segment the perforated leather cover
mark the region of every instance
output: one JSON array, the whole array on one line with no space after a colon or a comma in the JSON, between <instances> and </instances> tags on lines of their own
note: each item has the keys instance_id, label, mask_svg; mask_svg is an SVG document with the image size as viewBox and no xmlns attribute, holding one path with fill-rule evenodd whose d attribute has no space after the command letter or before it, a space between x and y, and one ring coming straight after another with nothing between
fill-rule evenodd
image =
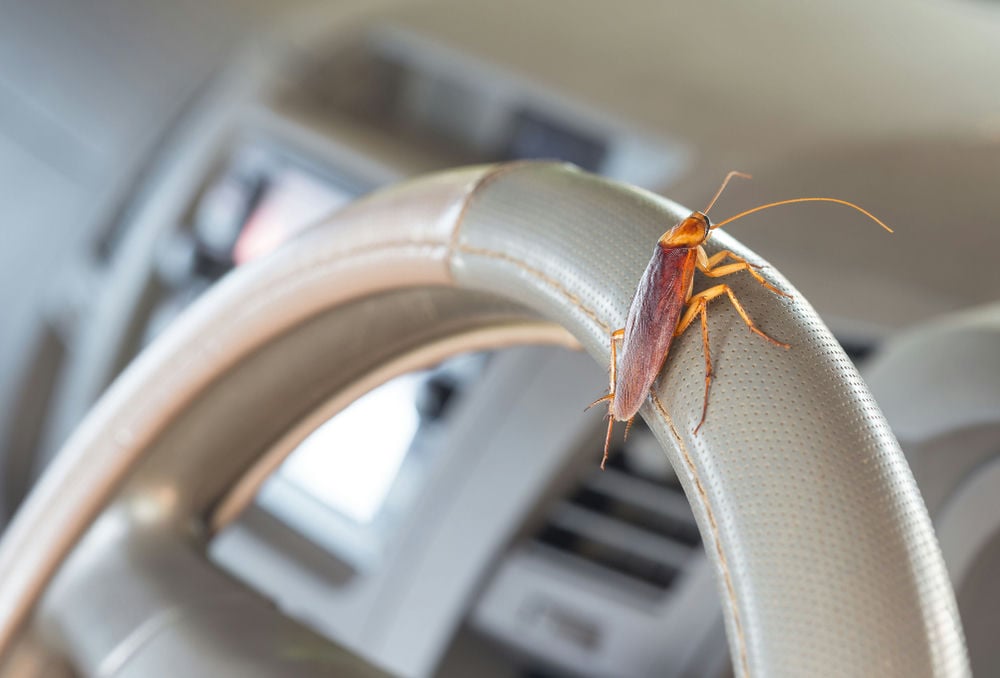
<instances>
[{"instance_id":1,"label":"perforated leather cover","mask_svg":"<svg viewBox=\"0 0 1000 678\"><path fill-rule=\"evenodd\" d=\"M66 447L0 542L0 650L7 649L60 562L124 487L136 495L174 485L171 524L186 526L210 507L259 452L219 442L199 452L160 443L173 426L196 414L200 397L261 355L292 351L324 351L317 359L329 377L318 389L336 389L374 354L359 332L331 332L330 341L283 349L279 338L320 318L335 319L341 308L390 317L387 292L410 287L477 291L476 304L444 302L428 291L426 322L415 331L411 313L397 336L400 354L421 342L469 329L454 309L484 325L511 321L512 303L530 323L544 317L564 325L602 365L608 361L609 333L624 321L631 294L660 234L688 212L666 199L555 164L519 163L458 171L423 179L367 198L268 258L239 271L202 300L118 380ZM953 594L924 505L900 450L855 369L809 305L772 269L764 274L794 297L782 300L741 273L727 279L764 332L793 345L787 352L751 335L724 299L712 303L710 329L716 376L706 423L698 437L691 434L701 410L704 363L696 330L676 341L661 381L641 412L661 442L692 503L718 582L737 675L961 676L969 671ZM279 399L256 399L266 416L233 412L226 424L246 439L254 425L290 426L303 412ZM710 254L723 246L759 263L760 259L720 232L709 245ZM276 388L285 372L271 369L257 378L262 389Z\"/></svg>"}]
</instances>

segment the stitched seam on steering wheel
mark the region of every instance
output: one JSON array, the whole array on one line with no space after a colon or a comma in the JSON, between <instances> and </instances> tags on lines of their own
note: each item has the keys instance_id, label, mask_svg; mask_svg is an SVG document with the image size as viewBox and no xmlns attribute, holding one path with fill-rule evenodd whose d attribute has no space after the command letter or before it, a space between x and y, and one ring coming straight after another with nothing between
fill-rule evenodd
<instances>
[{"instance_id":1,"label":"stitched seam on steering wheel","mask_svg":"<svg viewBox=\"0 0 1000 678\"><path fill-rule=\"evenodd\" d=\"M689 452L672 419L655 393L651 392L650 396L656 407L668 426L691 476L705 512L712 535L712 539L723 575L726 594L732 614L741 666L744 676L750 677L746 647L746 641L741 622L728 561L724 553L719 535L719 529L706 491ZM574 306L610 335L611 329L596 313L582 302L579 297L571 292L557 281L541 271L506 253L467 245L458 245L457 251L503 261L511 264L553 288L567 299Z\"/></svg>"},{"instance_id":2,"label":"stitched seam on steering wheel","mask_svg":"<svg viewBox=\"0 0 1000 678\"><path fill-rule=\"evenodd\" d=\"M682 454L683 459L693 479L695 488L702 500L705 511L713 536L713 541L723 574L726 593L732 610L734 625L736 631L742 669L745 676L750 676L746 651L746 643L737 605L735 593L728 562L722 547L717 523L705 490L689 452L674 423L655 391L650 391L650 397L659 412L667 423L674 438Z\"/></svg>"},{"instance_id":3,"label":"stitched seam on steering wheel","mask_svg":"<svg viewBox=\"0 0 1000 678\"><path fill-rule=\"evenodd\" d=\"M593 311L583 304L579 297L571 292L556 280L543 272L530 266L510 255L492 250L465 245L460 245L458 251L465 253L482 256L507 262L541 280L566 297L569 301L594 322L610 335L611 327L606 323Z\"/></svg>"},{"instance_id":4,"label":"stitched seam on steering wheel","mask_svg":"<svg viewBox=\"0 0 1000 678\"><path fill-rule=\"evenodd\" d=\"M539 160L521 160L502 164L480 177L473 187L468 193L457 217L448 242L448 259L450 260L455 252L459 250L459 241L461 234L461 227L468 210L478 193L490 183L514 170L531 165L539 165Z\"/></svg>"}]
</instances>

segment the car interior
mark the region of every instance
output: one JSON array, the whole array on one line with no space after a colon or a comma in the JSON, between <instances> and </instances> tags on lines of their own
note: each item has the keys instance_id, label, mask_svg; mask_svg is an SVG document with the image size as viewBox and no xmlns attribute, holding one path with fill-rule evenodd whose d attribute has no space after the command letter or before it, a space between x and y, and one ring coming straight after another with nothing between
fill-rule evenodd
<instances>
[{"instance_id":1,"label":"car interior","mask_svg":"<svg viewBox=\"0 0 1000 678\"><path fill-rule=\"evenodd\" d=\"M1000 7L985 0L862 3L544 2L471 3L454 0L146 2L45 0L0 8L0 174L3 200L0 302L0 676L366 676L524 678L795 675L1000 675L1000 609L1000 214L995 196L1000 152ZM741 170L709 211L714 222L770 202L815 195L852 201L893 227L891 236L860 214L833 204L785 205L713 231L707 254L733 251L789 297L772 294L743 271L722 279L766 332L791 346L786 352L752 335L730 300L713 300L703 325L713 369L709 394L700 323L678 337L635 425L617 425L604 470L606 406L586 407L608 392L609 350L658 237L709 200L728 171ZM696 291L718 282L697 273Z\"/></svg>"}]
</instances>

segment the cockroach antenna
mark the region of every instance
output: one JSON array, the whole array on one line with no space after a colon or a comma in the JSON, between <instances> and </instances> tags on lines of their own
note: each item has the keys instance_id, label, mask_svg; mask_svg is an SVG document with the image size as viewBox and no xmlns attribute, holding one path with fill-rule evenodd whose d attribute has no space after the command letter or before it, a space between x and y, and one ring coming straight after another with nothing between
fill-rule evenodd
<instances>
[{"instance_id":1,"label":"cockroach antenna","mask_svg":"<svg viewBox=\"0 0 1000 678\"><path fill-rule=\"evenodd\" d=\"M752 179L752 175L737 171L730 171L727 175L719 188L702 213L707 215L708 213L722 194L732 178L737 177L745 179Z\"/></svg>"},{"instance_id":2,"label":"cockroach antenna","mask_svg":"<svg viewBox=\"0 0 1000 678\"><path fill-rule=\"evenodd\" d=\"M835 198L823 197L804 197L784 200L770 203L753 208L737 214L711 226L712 230L719 228L749 215L775 207L792 204L810 202L826 202L843 205L854 209L868 217L890 233L894 232L891 228L878 218L868 211L853 203L848 201Z\"/></svg>"}]
</instances>

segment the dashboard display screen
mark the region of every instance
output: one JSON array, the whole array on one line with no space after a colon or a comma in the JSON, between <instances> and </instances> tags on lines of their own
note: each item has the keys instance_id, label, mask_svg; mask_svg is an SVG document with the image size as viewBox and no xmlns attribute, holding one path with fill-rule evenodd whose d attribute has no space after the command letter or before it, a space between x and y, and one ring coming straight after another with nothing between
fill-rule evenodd
<instances>
[{"instance_id":1,"label":"dashboard display screen","mask_svg":"<svg viewBox=\"0 0 1000 678\"><path fill-rule=\"evenodd\" d=\"M311 432L261 487L257 496L257 504L309 540L362 570L377 564L398 527L412 513L414 502L418 501L436 455L449 429L453 408L469 394L482 375L490 355L483 353L456 355L436 367L399 376L370 391Z\"/></svg>"},{"instance_id":2,"label":"dashboard display screen","mask_svg":"<svg viewBox=\"0 0 1000 678\"><path fill-rule=\"evenodd\" d=\"M416 406L421 380L419 375L409 374L384 384L361 398L313 432L282 465L280 473L287 479L311 494L313 498L358 524L365 525L371 524L380 511L410 449L420 423L420 416Z\"/></svg>"},{"instance_id":3,"label":"dashboard display screen","mask_svg":"<svg viewBox=\"0 0 1000 678\"><path fill-rule=\"evenodd\" d=\"M242 265L272 251L298 232L328 216L354 198L354 194L297 167L286 165L276 169L266 179L258 199L239 235L233 248L232 256L235 265Z\"/></svg>"}]
</instances>

